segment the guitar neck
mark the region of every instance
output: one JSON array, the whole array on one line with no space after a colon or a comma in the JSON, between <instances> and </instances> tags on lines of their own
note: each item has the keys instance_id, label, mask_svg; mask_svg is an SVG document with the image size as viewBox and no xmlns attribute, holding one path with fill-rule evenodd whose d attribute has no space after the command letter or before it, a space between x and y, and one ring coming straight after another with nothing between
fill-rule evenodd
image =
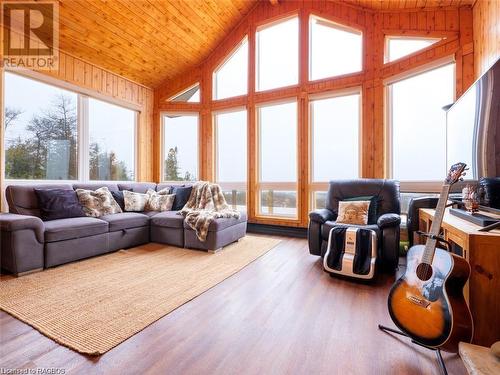
<instances>
[{"instance_id":1,"label":"guitar neck","mask_svg":"<svg viewBox=\"0 0 500 375\"><path fill-rule=\"evenodd\" d=\"M422 263L432 264L433 259L437 241L434 237L439 235L441 226L445 211L449 193L451 187L449 184L445 184L442 189L435 212L433 220L429 233L430 237L427 239L424 252L422 259Z\"/></svg>"}]
</instances>

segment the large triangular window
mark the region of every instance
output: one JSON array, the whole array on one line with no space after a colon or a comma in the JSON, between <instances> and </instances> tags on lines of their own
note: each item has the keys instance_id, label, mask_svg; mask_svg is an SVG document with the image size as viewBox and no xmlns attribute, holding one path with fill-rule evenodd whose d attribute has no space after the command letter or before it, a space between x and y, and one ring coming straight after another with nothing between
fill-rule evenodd
<instances>
[{"instance_id":1,"label":"large triangular window","mask_svg":"<svg viewBox=\"0 0 500 375\"><path fill-rule=\"evenodd\" d=\"M180 102L199 103L200 101L200 87L199 83L196 83L196 84L190 87L175 95L167 101L174 102Z\"/></svg>"},{"instance_id":2,"label":"large triangular window","mask_svg":"<svg viewBox=\"0 0 500 375\"><path fill-rule=\"evenodd\" d=\"M386 51L385 62L391 62L426 48L435 43L440 41L440 38L430 38L408 37L386 37Z\"/></svg>"},{"instance_id":3,"label":"large triangular window","mask_svg":"<svg viewBox=\"0 0 500 375\"><path fill-rule=\"evenodd\" d=\"M310 80L314 80L342 75L362 71L362 32L315 16L311 16L310 21L310 72L309 76Z\"/></svg>"},{"instance_id":4,"label":"large triangular window","mask_svg":"<svg viewBox=\"0 0 500 375\"><path fill-rule=\"evenodd\" d=\"M227 59L214 71L213 78L213 95L215 100L238 96L247 94L248 68L248 41L246 37L244 39Z\"/></svg>"}]
</instances>

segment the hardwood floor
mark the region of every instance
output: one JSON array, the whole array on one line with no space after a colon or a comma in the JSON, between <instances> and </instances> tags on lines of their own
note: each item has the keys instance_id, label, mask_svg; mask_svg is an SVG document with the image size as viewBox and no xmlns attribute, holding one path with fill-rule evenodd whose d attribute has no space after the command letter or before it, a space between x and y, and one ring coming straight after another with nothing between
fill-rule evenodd
<instances>
[{"instance_id":1,"label":"hardwood floor","mask_svg":"<svg viewBox=\"0 0 500 375\"><path fill-rule=\"evenodd\" d=\"M387 312L386 299L393 278L385 275L379 276L375 282L365 283L331 277L323 271L318 257L309 255L306 240L283 238L282 242L274 249L225 281L156 322L101 357L84 356L61 346L5 313L0 311L0 368L63 368L66 374L327 374L439 374L434 353L409 343L409 339L392 336L377 330L377 324L393 325ZM466 374L465 370L458 355L443 353L449 374Z\"/></svg>"}]
</instances>

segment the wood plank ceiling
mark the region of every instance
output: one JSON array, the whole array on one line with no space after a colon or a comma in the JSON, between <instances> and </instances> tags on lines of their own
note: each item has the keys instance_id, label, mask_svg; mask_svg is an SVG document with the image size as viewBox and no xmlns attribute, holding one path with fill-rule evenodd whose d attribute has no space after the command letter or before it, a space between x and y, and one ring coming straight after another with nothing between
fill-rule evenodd
<instances>
[{"instance_id":1,"label":"wood plank ceiling","mask_svg":"<svg viewBox=\"0 0 500 375\"><path fill-rule=\"evenodd\" d=\"M471 6L478 0L341 0L344 2L353 5L376 10L390 10L413 9L426 8L449 7Z\"/></svg>"},{"instance_id":2,"label":"wood plank ceiling","mask_svg":"<svg viewBox=\"0 0 500 375\"><path fill-rule=\"evenodd\" d=\"M179 75L200 64L223 39L258 2L266 0L79 0L60 0L60 47L63 51L102 67L122 76L150 87L154 87ZM475 0L340 0L350 4L376 10L471 5Z\"/></svg>"},{"instance_id":3,"label":"wood plank ceiling","mask_svg":"<svg viewBox=\"0 0 500 375\"><path fill-rule=\"evenodd\" d=\"M201 63L230 30L249 12L256 2L255 0L128 0L60 0L60 49L130 79L148 86L153 87Z\"/></svg>"}]
</instances>

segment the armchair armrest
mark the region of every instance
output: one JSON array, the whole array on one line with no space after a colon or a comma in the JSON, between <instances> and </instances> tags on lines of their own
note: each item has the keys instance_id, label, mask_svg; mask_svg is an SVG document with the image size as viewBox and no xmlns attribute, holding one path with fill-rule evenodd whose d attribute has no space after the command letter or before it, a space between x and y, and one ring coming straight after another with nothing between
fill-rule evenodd
<instances>
[{"instance_id":1,"label":"armchair armrest","mask_svg":"<svg viewBox=\"0 0 500 375\"><path fill-rule=\"evenodd\" d=\"M0 214L0 230L3 232L12 232L20 230L30 229L34 231L37 239L40 243L44 243L44 226L43 221L39 218L34 216L6 213L4 214Z\"/></svg>"},{"instance_id":2,"label":"armchair armrest","mask_svg":"<svg viewBox=\"0 0 500 375\"><path fill-rule=\"evenodd\" d=\"M331 211L327 209L318 209L309 213L309 216L310 220L321 224L325 223L327 221L332 220L335 218L335 214Z\"/></svg>"},{"instance_id":3,"label":"armchair armrest","mask_svg":"<svg viewBox=\"0 0 500 375\"><path fill-rule=\"evenodd\" d=\"M384 214L379 217L377 221L377 225L378 225L380 229L383 229L391 227L399 226L401 222L401 220L400 215L391 213L387 213L389 214Z\"/></svg>"}]
</instances>

